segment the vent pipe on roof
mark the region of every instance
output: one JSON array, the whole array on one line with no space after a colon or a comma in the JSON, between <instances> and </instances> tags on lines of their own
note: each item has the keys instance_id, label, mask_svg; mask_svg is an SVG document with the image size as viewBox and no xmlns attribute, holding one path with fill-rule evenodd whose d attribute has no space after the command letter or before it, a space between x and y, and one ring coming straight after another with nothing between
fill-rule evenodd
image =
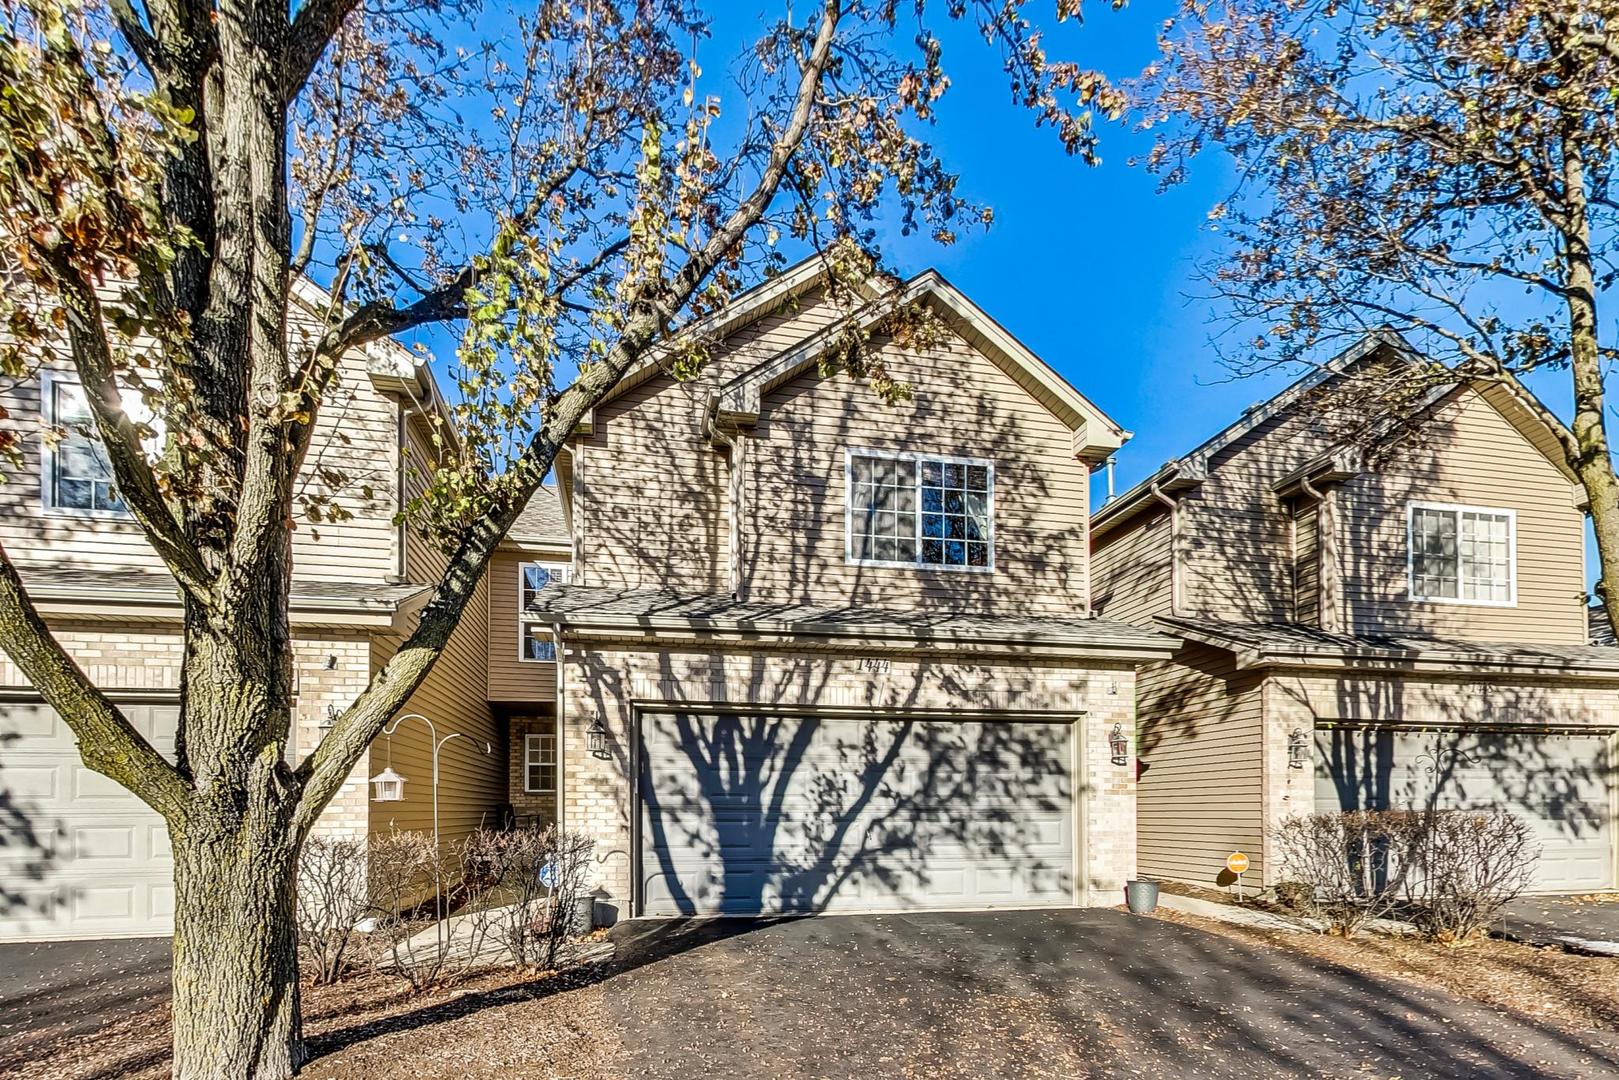
<instances>
[{"instance_id":1,"label":"vent pipe on roof","mask_svg":"<svg viewBox=\"0 0 1619 1080\"><path fill-rule=\"evenodd\" d=\"M1109 455L1105 461L1106 477L1106 497L1103 505L1113 502L1116 496L1115 487L1115 473L1116 455Z\"/></svg>"}]
</instances>

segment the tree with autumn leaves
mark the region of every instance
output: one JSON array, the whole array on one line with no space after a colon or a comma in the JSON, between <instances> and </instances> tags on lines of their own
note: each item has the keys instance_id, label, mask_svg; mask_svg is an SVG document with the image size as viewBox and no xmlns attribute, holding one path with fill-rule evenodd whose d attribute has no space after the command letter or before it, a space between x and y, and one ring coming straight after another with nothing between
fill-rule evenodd
<instances>
[{"instance_id":1,"label":"tree with autumn leaves","mask_svg":"<svg viewBox=\"0 0 1619 1080\"><path fill-rule=\"evenodd\" d=\"M184 608L177 756L160 755L52 637L11 561L0 551L0 644L76 734L85 763L133 791L167 820L175 864L174 1073L178 1077L287 1077L302 1063L293 914L294 870L302 840L370 743L431 669L497 546L583 415L636 363L700 367L704 346L680 329L774 269L784 244L824 251L835 280L867 279L879 262L872 223L885 213L946 243L989 215L965 199L926 134L949 83L935 29L941 20L968 20L1003 61L1013 95L1080 156L1093 153L1092 112L1116 113L1120 98L1097 74L1047 57L1021 1L833 0L787 5L709 87L705 13L687 0L541 0L510 19L471 0L404 4L350 0L215 5L189 0L1 0L7 25L0 46L0 230L5 252L3 372L22 378L62 355L78 373L121 498L177 584ZM425 497L408 507L409 526L430 533L450 559L407 640L298 766L285 760L293 698L288 604L299 481L339 357L368 342L441 323L458 333L450 417ZM293 333L288 298L300 274L328 285L332 300L314 332ZM853 339L837 351L850 372L901 394ZM1052 19L1078 15L1075 0L1058 0ZM339 492L319 512L342 514Z\"/></svg>"},{"instance_id":2,"label":"tree with autumn leaves","mask_svg":"<svg viewBox=\"0 0 1619 1080\"><path fill-rule=\"evenodd\" d=\"M1379 365L1321 402L1325 413L1361 420L1347 432L1385 452L1419 431L1429 390L1464 378L1500 384L1548 425L1588 497L1602 570L1596 587L1611 619L1619 614L1619 486L1611 455L1603 375L1616 356L1613 318L1602 316L1619 260L1619 5L1610 0L1372 0L1354 4L1308 0L1186 0L1162 36L1162 56L1136 87L1143 120L1159 134L1147 164L1171 185L1183 179L1192 159L1208 147L1227 152L1239 178L1237 189L1212 215L1223 248L1206 273L1219 313L1244 332L1228 335L1227 362L1240 375L1320 361L1333 341L1385 326L1409 335L1435 363ZM1575 409L1567 423L1524 391L1524 378L1547 369L1568 373Z\"/></svg>"}]
</instances>

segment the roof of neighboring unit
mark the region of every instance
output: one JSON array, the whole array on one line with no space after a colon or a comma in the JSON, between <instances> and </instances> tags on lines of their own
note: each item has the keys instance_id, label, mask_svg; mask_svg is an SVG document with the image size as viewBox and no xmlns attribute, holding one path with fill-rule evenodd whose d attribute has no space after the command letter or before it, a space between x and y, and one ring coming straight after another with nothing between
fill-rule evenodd
<instances>
[{"instance_id":1,"label":"roof of neighboring unit","mask_svg":"<svg viewBox=\"0 0 1619 1080\"><path fill-rule=\"evenodd\" d=\"M567 544L571 540L566 524L560 495L555 485L548 484L538 487L507 533L507 539L517 543L546 544Z\"/></svg>"},{"instance_id":2,"label":"roof of neighboring unit","mask_svg":"<svg viewBox=\"0 0 1619 1080\"><path fill-rule=\"evenodd\" d=\"M1568 645L1462 640L1414 633L1342 634L1307 625L1288 623L1247 623L1179 616L1160 616L1157 620L1168 632L1233 651L1239 668L1311 666L1343 667L1509 669L1525 673L1619 675L1619 648L1601 645Z\"/></svg>"},{"instance_id":3,"label":"roof of neighboring unit","mask_svg":"<svg viewBox=\"0 0 1619 1080\"><path fill-rule=\"evenodd\" d=\"M1246 409L1239 419L1187 453L1164 464L1151 475L1098 509L1092 516L1092 535L1099 535L1129 518L1142 506L1156 500L1153 492L1171 493L1198 485L1207 479L1211 461L1219 453L1284 412L1312 390L1381 351L1414 363L1422 362L1419 354L1395 331L1385 328L1369 332L1355 343L1269 398ZM1313 480L1341 480L1362 468L1359 447L1335 446L1300 463L1300 467L1277 481L1276 490L1282 494L1303 475ZM1544 419L1527 406L1536 401L1526 388L1506 392L1502 384L1483 384L1481 394L1520 430L1545 430ZM1423 398L1424 407L1433 406L1465 384L1460 378L1435 384ZM1547 452L1548 459L1571 480L1576 480L1566 460Z\"/></svg>"},{"instance_id":4,"label":"roof of neighboring unit","mask_svg":"<svg viewBox=\"0 0 1619 1080\"><path fill-rule=\"evenodd\" d=\"M739 601L725 594L683 595L660 589L622 590L556 583L541 590L529 607L534 614L568 630L646 633L663 631L744 635L748 638L884 640L896 644L958 643L1031 648L1050 647L1064 651L1140 657L1166 657L1178 644L1170 635L1107 619L981 615L950 611Z\"/></svg>"},{"instance_id":5,"label":"roof of neighboring unit","mask_svg":"<svg viewBox=\"0 0 1619 1080\"><path fill-rule=\"evenodd\" d=\"M178 599L179 589L171 575L158 571L92 569L71 566L18 565L18 570L29 596L37 600L90 599L107 602L126 602L139 604L170 603ZM336 582L294 578L290 587L290 606L293 611L337 611L392 612L432 586L410 583Z\"/></svg>"}]
</instances>

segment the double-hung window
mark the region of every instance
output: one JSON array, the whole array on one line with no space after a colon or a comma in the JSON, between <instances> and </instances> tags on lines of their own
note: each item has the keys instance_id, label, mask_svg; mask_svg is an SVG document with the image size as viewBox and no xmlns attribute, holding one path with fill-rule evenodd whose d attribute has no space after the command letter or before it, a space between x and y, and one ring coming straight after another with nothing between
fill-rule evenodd
<instances>
[{"instance_id":1,"label":"double-hung window","mask_svg":"<svg viewBox=\"0 0 1619 1080\"><path fill-rule=\"evenodd\" d=\"M42 410L46 423L55 430L53 438L46 441L42 455L42 482L45 505L53 509L80 513L118 515L127 513L127 509L115 486L112 467L105 448L98 436L81 384L48 372L41 375Z\"/></svg>"},{"instance_id":2,"label":"double-hung window","mask_svg":"<svg viewBox=\"0 0 1619 1080\"><path fill-rule=\"evenodd\" d=\"M1515 603L1515 513L1509 510L1429 503L1413 503L1408 507L1409 591L1414 600L1469 604L1509 606Z\"/></svg>"},{"instance_id":3,"label":"double-hung window","mask_svg":"<svg viewBox=\"0 0 1619 1080\"><path fill-rule=\"evenodd\" d=\"M539 591L552 582L566 582L569 577L569 567L565 564L531 562L519 564L519 596L520 660L527 662L556 661L556 651L554 635L549 623L534 618L534 602Z\"/></svg>"},{"instance_id":4,"label":"double-hung window","mask_svg":"<svg viewBox=\"0 0 1619 1080\"><path fill-rule=\"evenodd\" d=\"M993 517L994 471L992 463L978 459L851 450L847 455L847 561L863 565L932 567L976 571L993 569Z\"/></svg>"},{"instance_id":5,"label":"double-hung window","mask_svg":"<svg viewBox=\"0 0 1619 1080\"><path fill-rule=\"evenodd\" d=\"M524 791L532 793L547 793L556 791L557 773L557 746L554 732L528 734L524 741Z\"/></svg>"}]
</instances>

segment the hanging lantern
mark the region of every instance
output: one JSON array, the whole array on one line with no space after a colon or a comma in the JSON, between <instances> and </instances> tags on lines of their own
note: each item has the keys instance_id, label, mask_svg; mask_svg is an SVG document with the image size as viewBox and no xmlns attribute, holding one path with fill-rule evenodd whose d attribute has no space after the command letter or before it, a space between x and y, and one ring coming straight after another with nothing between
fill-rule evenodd
<instances>
[{"instance_id":1,"label":"hanging lantern","mask_svg":"<svg viewBox=\"0 0 1619 1080\"><path fill-rule=\"evenodd\" d=\"M387 767L380 773L370 779L373 790L373 800L380 802L392 802L403 801L403 791L405 778L394 771L391 767Z\"/></svg>"},{"instance_id":2,"label":"hanging lantern","mask_svg":"<svg viewBox=\"0 0 1619 1080\"><path fill-rule=\"evenodd\" d=\"M1123 733L1121 724L1115 724L1108 737L1112 763L1116 765L1127 765L1129 761L1129 740Z\"/></svg>"},{"instance_id":3,"label":"hanging lantern","mask_svg":"<svg viewBox=\"0 0 1619 1080\"><path fill-rule=\"evenodd\" d=\"M598 714L587 729L587 747L592 756L605 759L609 757L608 742L609 734Z\"/></svg>"}]
</instances>

